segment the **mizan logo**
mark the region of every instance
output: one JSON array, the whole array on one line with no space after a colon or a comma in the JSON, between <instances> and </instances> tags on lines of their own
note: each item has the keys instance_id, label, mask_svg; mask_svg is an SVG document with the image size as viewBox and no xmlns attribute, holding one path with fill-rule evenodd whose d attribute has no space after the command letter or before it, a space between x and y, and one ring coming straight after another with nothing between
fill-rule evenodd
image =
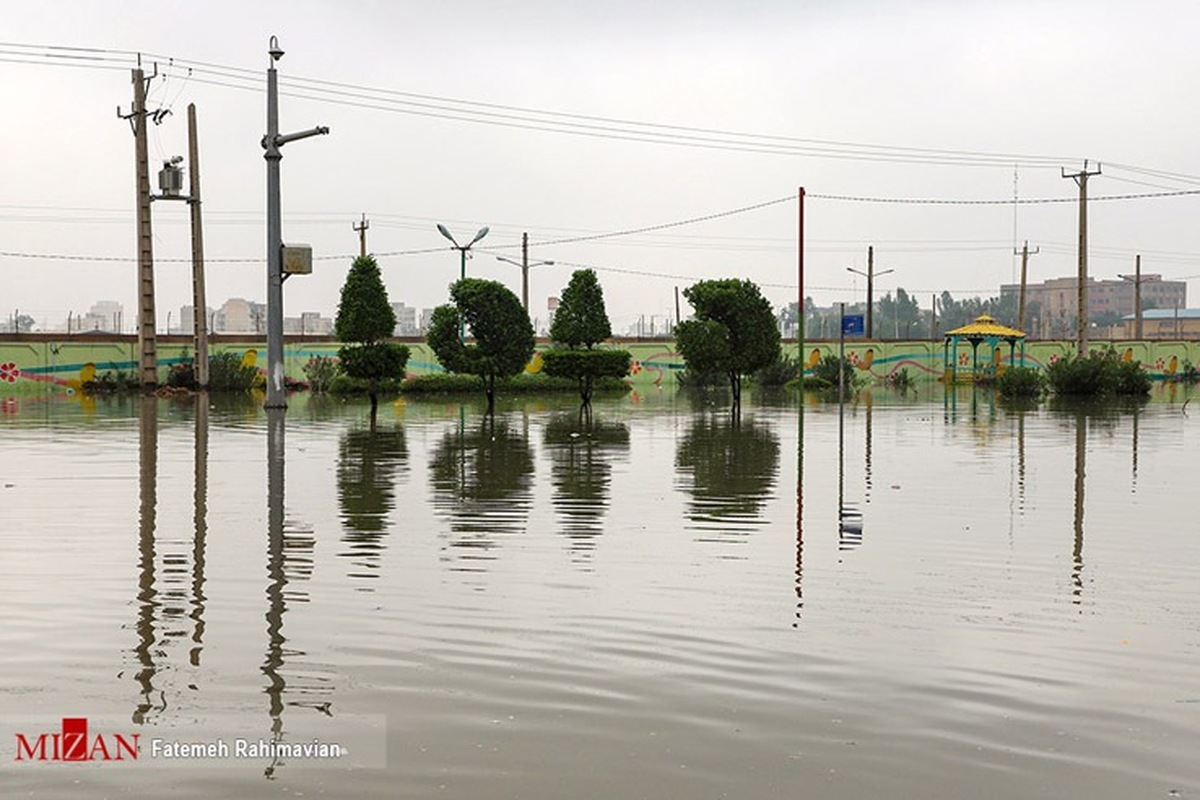
<instances>
[{"instance_id":1,"label":"mizan logo","mask_svg":"<svg viewBox=\"0 0 1200 800\"><path fill-rule=\"evenodd\" d=\"M61 732L39 734L32 738L22 733L16 733L16 761L60 761L69 762L137 760L140 734L123 735L119 734L89 734L88 718L61 718Z\"/></svg>"}]
</instances>

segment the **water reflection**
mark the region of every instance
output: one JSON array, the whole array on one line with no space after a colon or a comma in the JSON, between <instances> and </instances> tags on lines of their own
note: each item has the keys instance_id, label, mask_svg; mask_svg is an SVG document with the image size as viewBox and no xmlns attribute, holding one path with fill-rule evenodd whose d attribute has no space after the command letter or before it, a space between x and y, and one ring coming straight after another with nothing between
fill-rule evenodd
<instances>
[{"instance_id":1,"label":"water reflection","mask_svg":"<svg viewBox=\"0 0 1200 800\"><path fill-rule=\"evenodd\" d=\"M1086 466L1086 448L1088 415L1080 409L1075 412L1074 505L1074 537L1072 583L1073 603L1080 604L1083 586L1084 504Z\"/></svg>"},{"instance_id":2,"label":"water reflection","mask_svg":"<svg viewBox=\"0 0 1200 800\"><path fill-rule=\"evenodd\" d=\"M742 540L754 527L765 523L761 515L764 506L771 496L779 467L779 438L769 426L752 418L743 419L727 414L701 414L692 415L687 431L681 437L675 460L679 479L691 496L688 518L694 528L706 533L700 540L734 542Z\"/></svg>"},{"instance_id":3,"label":"water reflection","mask_svg":"<svg viewBox=\"0 0 1200 800\"><path fill-rule=\"evenodd\" d=\"M467 422L461 413L457 428L446 430L430 456L430 477L434 508L449 519L452 532L449 547L459 558L473 562L491 560L497 537L524 531L532 499L534 459L526 431L516 431L510 417L485 415L481 419ZM461 565L455 568L467 571L483 571L483 565L477 563L472 566Z\"/></svg>"},{"instance_id":4,"label":"water reflection","mask_svg":"<svg viewBox=\"0 0 1200 800\"><path fill-rule=\"evenodd\" d=\"M595 538L602 532L603 519L608 507L613 458L619 454L627 454L630 446L630 432L625 422L599 421L573 413L555 415L546 424L544 437L551 459L551 480L554 492L554 504L561 522L559 530L570 539L571 549L576 552L592 550Z\"/></svg>"},{"instance_id":5,"label":"water reflection","mask_svg":"<svg viewBox=\"0 0 1200 800\"><path fill-rule=\"evenodd\" d=\"M393 428L359 429L346 431L340 440L337 469L337 486L344 534L342 540L348 547L341 555L351 558L353 570L349 577L370 579L379 577L379 561L384 547L383 538L388 529L388 517L396 504L396 486L398 476L407 470L408 450L404 428L399 426Z\"/></svg>"},{"instance_id":6,"label":"water reflection","mask_svg":"<svg viewBox=\"0 0 1200 800\"><path fill-rule=\"evenodd\" d=\"M131 717L137 725L149 724L169 707L168 690L176 703L183 690L165 678L179 667L171 665L171 648L178 642L190 642L186 661L190 668L199 668L205 629L205 554L207 531L207 505L208 407L202 396L194 401L194 447L193 524L190 536L175 536L159 530L157 515L158 487L158 399L151 396L139 400L139 550L138 613L135 625L138 640L133 652L139 666L135 676L141 697ZM179 680L194 692L197 684L185 677Z\"/></svg>"},{"instance_id":7,"label":"water reflection","mask_svg":"<svg viewBox=\"0 0 1200 800\"><path fill-rule=\"evenodd\" d=\"M863 515L857 504L847 502L845 492L845 402L839 399L838 442L838 531L839 551L852 550L862 544L863 537ZM870 433L866 436L867 445L866 472L869 493L870 459ZM868 411L867 420L867 430L871 428L871 419Z\"/></svg>"},{"instance_id":8,"label":"water reflection","mask_svg":"<svg viewBox=\"0 0 1200 800\"><path fill-rule=\"evenodd\" d=\"M288 660L298 661L308 654L293 642L289 648L283 628L289 603L308 602L308 593L294 585L312 576L315 540L310 527L287 521L285 513L285 409L267 409L268 537L266 573L268 581L265 593L268 607L265 614L267 646L261 670L266 678L271 742L284 740L286 732L283 716L286 707L305 707L331 715L332 678L326 674L295 669L285 670ZM264 770L265 777L272 779L280 763L278 759L273 759Z\"/></svg>"}]
</instances>

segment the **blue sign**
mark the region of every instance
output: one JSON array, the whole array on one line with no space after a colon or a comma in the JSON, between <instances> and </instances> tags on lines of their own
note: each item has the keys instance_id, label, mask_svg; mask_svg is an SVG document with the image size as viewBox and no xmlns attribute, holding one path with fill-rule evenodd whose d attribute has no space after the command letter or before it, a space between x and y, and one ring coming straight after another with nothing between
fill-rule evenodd
<instances>
[{"instance_id":1,"label":"blue sign","mask_svg":"<svg viewBox=\"0 0 1200 800\"><path fill-rule=\"evenodd\" d=\"M843 315L842 320L842 334L848 336L862 336L865 332L864 315L859 314L857 315Z\"/></svg>"}]
</instances>

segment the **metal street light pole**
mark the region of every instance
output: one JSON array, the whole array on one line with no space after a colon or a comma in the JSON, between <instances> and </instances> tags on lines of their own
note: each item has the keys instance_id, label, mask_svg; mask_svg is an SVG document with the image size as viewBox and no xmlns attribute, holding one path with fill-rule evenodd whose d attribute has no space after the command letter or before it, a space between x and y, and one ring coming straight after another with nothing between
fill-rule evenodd
<instances>
[{"instance_id":1,"label":"metal street light pole","mask_svg":"<svg viewBox=\"0 0 1200 800\"><path fill-rule=\"evenodd\" d=\"M452 243L453 249L460 251L460 280L465 279L465 265L468 252L473 245L486 236L489 231L487 226L480 229L472 240L467 245L459 245L447 228L439 223L437 227L438 231ZM460 343L465 342L465 319L459 313Z\"/></svg>"},{"instance_id":2,"label":"metal street light pole","mask_svg":"<svg viewBox=\"0 0 1200 800\"><path fill-rule=\"evenodd\" d=\"M878 272L874 271L873 258L873 245L868 250L868 268L867 273L852 267L847 267L847 271L867 277L867 299L866 322L866 338L873 339L873 283L875 275L884 275L894 272L894 269L889 269Z\"/></svg>"},{"instance_id":3,"label":"metal street light pole","mask_svg":"<svg viewBox=\"0 0 1200 800\"><path fill-rule=\"evenodd\" d=\"M281 147L288 142L330 132L329 128L321 126L297 133L280 134L278 123L278 88L275 64L285 53L280 49L277 37L271 36L270 41L267 92L267 133L261 141L267 166L267 241L268 285L267 290L268 344L267 391L264 407L286 409L286 398L284 387L283 338L282 251L280 171Z\"/></svg>"},{"instance_id":4,"label":"metal street light pole","mask_svg":"<svg viewBox=\"0 0 1200 800\"><path fill-rule=\"evenodd\" d=\"M522 303L527 315L529 310L528 299L529 290L528 279L529 271L531 267L556 264L553 260L544 260L530 263L528 259L528 234L523 232L522 241L522 261L518 262L503 256L495 255L497 260L518 266L522 269Z\"/></svg>"}]
</instances>

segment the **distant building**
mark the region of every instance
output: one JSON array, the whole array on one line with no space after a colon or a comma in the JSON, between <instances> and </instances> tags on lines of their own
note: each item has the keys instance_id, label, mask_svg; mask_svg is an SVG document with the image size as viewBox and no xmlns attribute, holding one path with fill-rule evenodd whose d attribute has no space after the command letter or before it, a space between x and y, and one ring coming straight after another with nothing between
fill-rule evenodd
<instances>
[{"instance_id":1,"label":"distant building","mask_svg":"<svg viewBox=\"0 0 1200 800\"><path fill-rule=\"evenodd\" d=\"M119 333L123 326L123 305L115 301L97 301L88 312L80 317L79 323L71 325L77 332L106 332Z\"/></svg>"},{"instance_id":2,"label":"distant building","mask_svg":"<svg viewBox=\"0 0 1200 800\"><path fill-rule=\"evenodd\" d=\"M249 333L266 334L266 305L239 298L230 298L213 314L213 331L219 333Z\"/></svg>"},{"instance_id":3,"label":"distant building","mask_svg":"<svg viewBox=\"0 0 1200 800\"><path fill-rule=\"evenodd\" d=\"M1144 310L1142 314L1142 338L1147 339L1172 339L1195 340L1200 339L1200 309L1175 308L1167 309L1159 308ZM1135 314L1129 314L1122 318L1124 338L1130 339L1134 338L1136 327Z\"/></svg>"},{"instance_id":4,"label":"distant building","mask_svg":"<svg viewBox=\"0 0 1200 800\"><path fill-rule=\"evenodd\" d=\"M1040 321L1033 333L1044 336L1065 335L1073 332L1077 318L1078 280L1075 276L1051 279L1038 284L1026 284L1026 308L1036 303L1040 308ZM1089 278L1087 285L1088 318L1094 318L1105 314L1122 316L1134 313L1135 284L1132 280L1097 280ZM1141 279L1141 299L1143 308L1173 309L1186 307L1186 281L1165 281L1160 274L1142 274ZM1020 284L1003 284L1001 288L1001 296L1019 297Z\"/></svg>"},{"instance_id":5,"label":"distant building","mask_svg":"<svg viewBox=\"0 0 1200 800\"><path fill-rule=\"evenodd\" d=\"M401 302L391 303L396 319L396 324L393 332L393 336L420 336L420 329L418 325L418 310L414 307L409 307Z\"/></svg>"},{"instance_id":6,"label":"distant building","mask_svg":"<svg viewBox=\"0 0 1200 800\"><path fill-rule=\"evenodd\" d=\"M419 330L418 335L424 335L428 332L431 322L433 309L427 308L423 308L420 313Z\"/></svg>"},{"instance_id":7,"label":"distant building","mask_svg":"<svg viewBox=\"0 0 1200 800\"><path fill-rule=\"evenodd\" d=\"M301 335L332 335L334 320L323 316L318 311L303 312L297 317L284 317L284 334Z\"/></svg>"},{"instance_id":8,"label":"distant building","mask_svg":"<svg viewBox=\"0 0 1200 800\"><path fill-rule=\"evenodd\" d=\"M194 327L194 305L189 304L180 307L180 313L178 329L177 333L184 334L192 334L195 332ZM207 307L206 311L208 326L211 332L213 318L215 312L211 307Z\"/></svg>"}]
</instances>

